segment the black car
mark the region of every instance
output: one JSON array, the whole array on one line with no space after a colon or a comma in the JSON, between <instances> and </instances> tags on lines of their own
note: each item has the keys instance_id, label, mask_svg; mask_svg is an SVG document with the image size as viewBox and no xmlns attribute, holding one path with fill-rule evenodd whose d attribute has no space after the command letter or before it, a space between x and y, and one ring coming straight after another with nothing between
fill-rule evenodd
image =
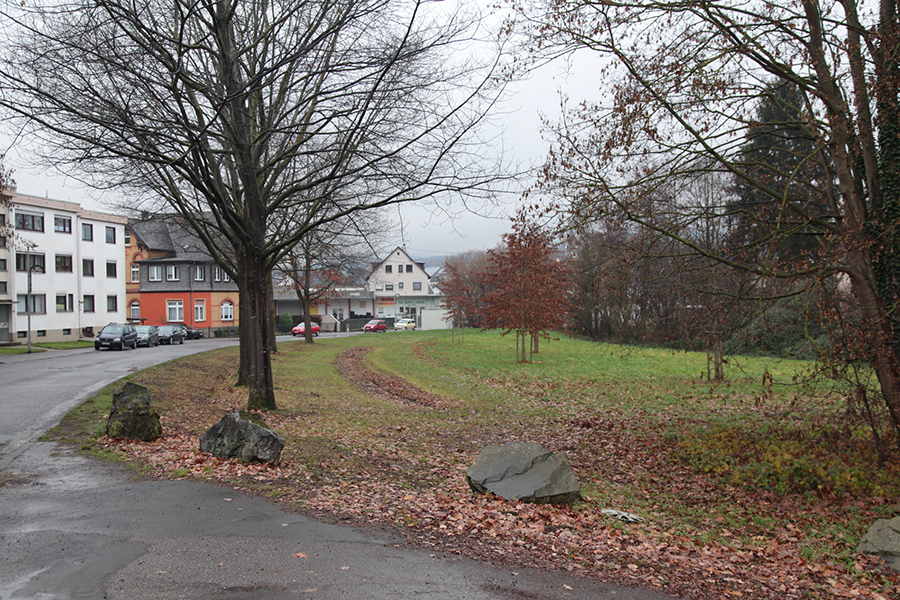
<instances>
[{"instance_id":1,"label":"black car","mask_svg":"<svg viewBox=\"0 0 900 600\"><path fill-rule=\"evenodd\" d=\"M159 342L162 344L171 344L178 343L183 344L185 337L184 330L181 326L173 325L163 325L158 327L159 337Z\"/></svg>"},{"instance_id":2,"label":"black car","mask_svg":"<svg viewBox=\"0 0 900 600\"><path fill-rule=\"evenodd\" d=\"M158 329L156 326L148 325L136 325L135 328L138 334L138 346L147 346L148 348L152 346L158 346L160 342Z\"/></svg>"},{"instance_id":3,"label":"black car","mask_svg":"<svg viewBox=\"0 0 900 600\"><path fill-rule=\"evenodd\" d=\"M182 325L182 327L186 333L186 339L190 340L195 339L201 339L204 337L203 330L191 327L186 325Z\"/></svg>"},{"instance_id":4,"label":"black car","mask_svg":"<svg viewBox=\"0 0 900 600\"><path fill-rule=\"evenodd\" d=\"M134 326L129 323L110 323L102 329L95 339L95 350L99 350L102 348L123 350L129 346L133 349L137 347L138 339L138 334Z\"/></svg>"}]
</instances>

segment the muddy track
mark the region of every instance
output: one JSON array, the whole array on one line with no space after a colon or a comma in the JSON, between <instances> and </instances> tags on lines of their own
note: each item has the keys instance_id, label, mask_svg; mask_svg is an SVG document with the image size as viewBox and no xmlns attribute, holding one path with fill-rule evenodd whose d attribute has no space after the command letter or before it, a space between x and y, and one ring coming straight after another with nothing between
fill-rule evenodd
<instances>
[{"instance_id":1,"label":"muddy track","mask_svg":"<svg viewBox=\"0 0 900 600\"><path fill-rule=\"evenodd\" d=\"M334 362L335 367L340 374L364 392L373 396L413 406L436 408L445 407L446 403L438 398L412 385L404 379L399 377L375 370L367 362L366 355L372 351L372 347L357 347L343 353L336 358Z\"/></svg>"}]
</instances>

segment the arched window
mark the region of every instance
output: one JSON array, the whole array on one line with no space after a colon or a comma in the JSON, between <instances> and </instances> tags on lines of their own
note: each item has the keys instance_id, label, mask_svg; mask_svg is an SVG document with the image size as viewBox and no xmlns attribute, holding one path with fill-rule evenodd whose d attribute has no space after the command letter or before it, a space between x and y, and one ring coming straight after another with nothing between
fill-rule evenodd
<instances>
[{"instance_id":1,"label":"arched window","mask_svg":"<svg viewBox=\"0 0 900 600\"><path fill-rule=\"evenodd\" d=\"M221 321L234 321L234 306L232 302L225 300L221 305Z\"/></svg>"},{"instance_id":2,"label":"arched window","mask_svg":"<svg viewBox=\"0 0 900 600\"><path fill-rule=\"evenodd\" d=\"M136 283L140 281L140 266L136 263L131 263L131 282Z\"/></svg>"},{"instance_id":3,"label":"arched window","mask_svg":"<svg viewBox=\"0 0 900 600\"><path fill-rule=\"evenodd\" d=\"M130 320L140 320L140 302L136 300L131 302L130 307Z\"/></svg>"}]
</instances>

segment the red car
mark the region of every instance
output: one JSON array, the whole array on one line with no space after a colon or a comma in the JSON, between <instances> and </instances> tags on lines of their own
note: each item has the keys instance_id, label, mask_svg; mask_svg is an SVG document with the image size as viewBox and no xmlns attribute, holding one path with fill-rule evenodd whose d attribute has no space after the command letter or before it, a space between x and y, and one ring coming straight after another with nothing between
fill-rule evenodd
<instances>
[{"instance_id":1,"label":"red car","mask_svg":"<svg viewBox=\"0 0 900 600\"><path fill-rule=\"evenodd\" d=\"M387 328L386 321L382 320L372 320L365 324L363 328L364 332L385 332Z\"/></svg>"},{"instance_id":2,"label":"red car","mask_svg":"<svg viewBox=\"0 0 900 600\"><path fill-rule=\"evenodd\" d=\"M299 335L305 335L306 331L304 321L295 326L292 330L292 335L296 336ZM310 328L314 336L319 336L320 327L317 323L313 322Z\"/></svg>"}]
</instances>

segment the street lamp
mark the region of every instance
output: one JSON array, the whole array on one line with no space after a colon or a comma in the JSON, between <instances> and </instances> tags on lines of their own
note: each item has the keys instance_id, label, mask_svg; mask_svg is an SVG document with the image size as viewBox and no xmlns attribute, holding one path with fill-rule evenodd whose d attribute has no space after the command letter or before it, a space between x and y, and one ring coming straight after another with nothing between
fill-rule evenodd
<instances>
[{"instance_id":1,"label":"street lamp","mask_svg":"<svg viewBox=\"0 0 900 600\"><path fill-rule=\"evenodd\" d=\"M32 302L30 302L32 290L32 275L35 270L43 274L44 268L37 264L29 266L27 280L26 307L27 317L28 339L28 353L32 353L31 344L31 316L34 307ZM29 259L30 257L30 251L29 253Z\"/></svg>"}]
</instances>

